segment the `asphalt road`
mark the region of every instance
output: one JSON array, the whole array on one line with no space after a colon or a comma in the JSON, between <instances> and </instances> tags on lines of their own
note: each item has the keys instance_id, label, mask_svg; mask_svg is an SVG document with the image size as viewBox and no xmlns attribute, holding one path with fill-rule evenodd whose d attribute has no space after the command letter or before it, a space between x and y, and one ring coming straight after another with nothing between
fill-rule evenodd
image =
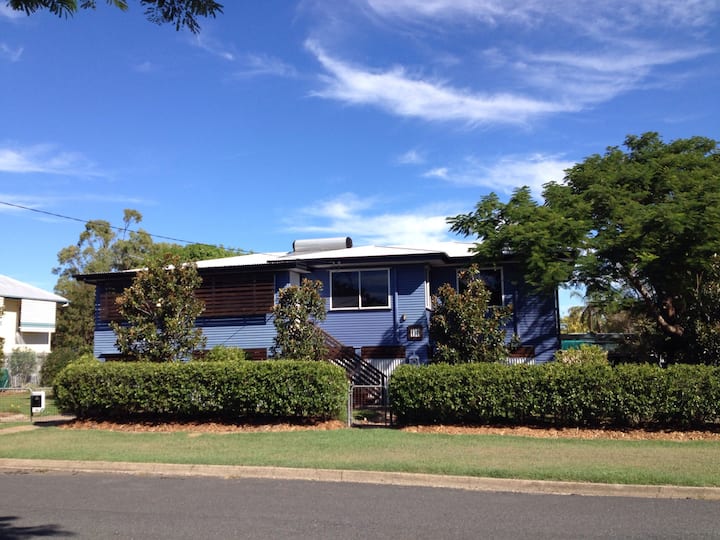
<instances>
[{"instance_id":1,"label":"asphalt road","mask_svg":"<svg viewBox=\"0 0 720 540\"><path fill-rule=\"evenodd\" d=\"M630 538L720 538L720 504L716 501L491 493L436 488L281 480L160 477L108 474L31 473L1 473L0 478L0 538L9 540L35 538L77 538L194 539L217 538L276 539L414 539L491 538L495 539Z\"/></svg>"}]
</instances>

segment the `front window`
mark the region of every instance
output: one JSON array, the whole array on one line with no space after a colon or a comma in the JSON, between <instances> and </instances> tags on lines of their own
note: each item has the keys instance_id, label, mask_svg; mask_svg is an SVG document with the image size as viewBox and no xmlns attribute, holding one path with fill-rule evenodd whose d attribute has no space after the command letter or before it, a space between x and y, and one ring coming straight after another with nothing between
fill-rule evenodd
<instances>
[{"instance_id":1,"label":"front window","mask_svg":"<svg viewBox=\"0 0 720 540\"><path fill-rule=\"evenodd\" d=\"M390 307L389 282L389 272L386 268L378 270L342 271L331 272L331 309L353 309L386 308Z\"/></svg>"},{"instance_id":2,"label":"front window","mask_svg":"<svg viewBox=\"0 0 720 540\"><path fill-rule=\"evenodd\" d=\"M490 292L491 293L489 303L492 306L503 306L503 288L502 273L501 269L479 269L475 277L482 279ZM458 291L463 292L468 284L458 276Z\"/></svg>"}]
</instances>

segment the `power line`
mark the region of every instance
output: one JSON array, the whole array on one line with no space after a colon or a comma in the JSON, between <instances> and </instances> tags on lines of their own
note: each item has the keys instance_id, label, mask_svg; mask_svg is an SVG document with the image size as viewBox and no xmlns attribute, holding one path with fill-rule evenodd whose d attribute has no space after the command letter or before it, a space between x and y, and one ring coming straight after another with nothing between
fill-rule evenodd
<instances>
[{"instance_id":1,"label":"power line","mask_svg":"<svg viewBox=\"0 0 720 540\"><path fill-rule=\"evenodd\" d=\"M0 204L11 207L50 216L63 219L87 224L94 220L88 220L51 212L37 209L17 204L4 201L0 201ZM131 232L138 233L142 232L153 238L188 244L205 245L203 246L220 247L216 245L200 242L195 242L176 238L148 233L145 231L135 230L116 226L109 224L110 228L113 229L124 232Z\"/></svg>"}]
</instances>

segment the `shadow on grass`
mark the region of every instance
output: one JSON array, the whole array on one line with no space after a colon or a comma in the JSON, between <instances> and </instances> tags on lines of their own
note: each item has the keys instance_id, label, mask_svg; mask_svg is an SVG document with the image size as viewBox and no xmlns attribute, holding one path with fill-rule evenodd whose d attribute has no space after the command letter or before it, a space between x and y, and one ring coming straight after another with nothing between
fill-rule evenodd
<instances>
[{"instance_id":1,"label":"shadow on grass","mask_svg":"<svg viewBox=\"0 0 720 540\"><path fill-rule=\"evenodd\" d=\"M63 530L60 526L53 524L30 526L19 526L12 524L20 518L14 516L0 516L0 538L7 540L15 540L31 538L46 537L72 537L77 535L72 532Z\"/></svg>"}]
</instances>

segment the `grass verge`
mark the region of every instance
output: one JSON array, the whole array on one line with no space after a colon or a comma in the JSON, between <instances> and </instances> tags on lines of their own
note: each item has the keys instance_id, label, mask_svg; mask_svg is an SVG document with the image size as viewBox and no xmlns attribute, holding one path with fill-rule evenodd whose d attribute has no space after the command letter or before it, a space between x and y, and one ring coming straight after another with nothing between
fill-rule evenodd
<instances>
[{"instance_id":1,"label":"grass verge","mask_svg":"<svg viewBox=\"0 0 720 540\"><path fill-rule=\"evenodd\" d=\"M53 427L45 427L29 432L2 434L0 458L125 461L134 462L271 466L407 472L485 477L613 483L720 487L720 441L640 441L543 439L513 436L452 435L403 432L391 429L277 432L269 433L134 433L93 430L70 430Z\"/></svg>"},{"instance_id":2,"label":"grass verge","mask_svg":"<svg viewBox=\"0 0 720 540\"><path fill-rule=\"evenodd\" d=\"M30 415L30 398L31 392L28 388L21 390L4 390L0 391L0 414L19 414ZM50 416L60 414L55 401L54 396L46 390L45 408L42 412L33 414L37 417Z\"/></svg>"},{"instance_id":3,"label":"grass verge","mask_svg":"<svg viewBox=\"0 0 720 540\"><path fill-rule=\"evenodd\" d=\"M0 430L12 428L20 426L28 426L30 422L11 421L5 422L7 421L0 421Z\"/></svg>"}]
</instances>

